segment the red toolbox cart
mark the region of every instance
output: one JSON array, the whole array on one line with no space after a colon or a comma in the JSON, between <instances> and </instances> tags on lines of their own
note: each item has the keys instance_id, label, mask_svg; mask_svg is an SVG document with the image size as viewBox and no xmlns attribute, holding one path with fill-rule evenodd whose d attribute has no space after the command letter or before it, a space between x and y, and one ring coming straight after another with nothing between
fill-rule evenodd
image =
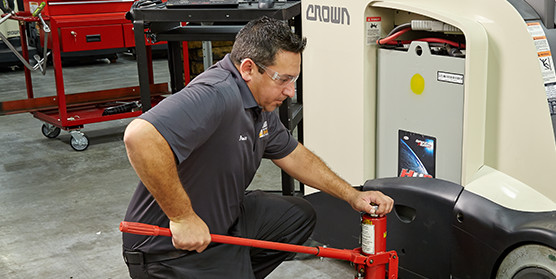
<instances>
[{"instance_id":1,"label":"red toolbox cart","mask_svg":"<svg viewBox=\"0 0 556 279\"><path fill-rule=\"evenodd\" d=\"M139 86L69 94L65 93L62 69L61 52L71 52L106 49L126 49L135 46L133 31L131 22L125 18L125 14L133 4L133 0L92 0L86 1L46 0L46 5L41 13L44 20L49 26L52 31L48 37L48 47L52 52L56 89L56 96L42 97L34 97L31 79L30 70L25 68L25 76L28 99L0 102L0 115L4 115L25 112L31 112L33 116L43 121L42 134L49 138L56 138L62 129L70 132L71 137L70 144L73 149L79 151L85 150L89 144L89 140L81 130L85 124L135 117L141 114L140 91ZM153 92L150 106L155 106L162 98L163 94L170 94L167 83L155 84L153 76L152 58L149 54L148 65L150 90ZM44 1L24 0L24 7L25 11L12 18L21 21L30 21L41 22L36 18L32 18L29 12L33 11ZM28 50L26 40L25 28L20 28L20 35L22 42L22 55L28 61ZM187 64L185 68L187 78L189 66ZM150 48L152 44L148 44L148 51L150 55ZM41 33L41 41L46 37Z\"/></svg>"}]
</instances>

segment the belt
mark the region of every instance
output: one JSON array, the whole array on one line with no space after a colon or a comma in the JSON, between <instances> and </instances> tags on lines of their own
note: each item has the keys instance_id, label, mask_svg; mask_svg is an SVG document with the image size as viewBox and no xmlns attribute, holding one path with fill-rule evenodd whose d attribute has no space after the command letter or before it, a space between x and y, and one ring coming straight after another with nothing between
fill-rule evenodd
<instances>
[{"instance_id":1,"label":"belt","mask_svg":"<svg viewBox=\"0 0 556 279\"><path fill-rule=\"evenodd\" d=\"M124 260L126 264L141 265L150 263L155 262L159 262L172 259L178 258L186 255L192 253L192 251L177 250L175 251L171 251L166 253L154 254L149 254L138 251L124 251L123 254Z\"/></svg>"}]
</instances>

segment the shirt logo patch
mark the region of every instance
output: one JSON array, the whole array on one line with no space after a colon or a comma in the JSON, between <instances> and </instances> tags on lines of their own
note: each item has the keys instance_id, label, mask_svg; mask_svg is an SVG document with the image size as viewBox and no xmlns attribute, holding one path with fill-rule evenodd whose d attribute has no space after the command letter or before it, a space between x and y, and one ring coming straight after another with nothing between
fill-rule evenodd
<instances>
[{"instance_id":1,"label":"shirt logo patch","mask_svg":"<svg viewBox=\"0 0 556 279\"><path fill-rule=\"evenodd\" d=\"M239 141L247 141L248 137L246 136L242 136L240 133L239 137Z\"/></svg>"},{"instance_id":2,"label":"shirt logo patch","mask_svg":"<svg viewBox=\"0 0 556 279\"><path fill-rule=\"evenodd\" d=\"M268 136L268 125L266 120L263 124L263 125L259 133L259 138L264 138L262 137Z\"/></svg>"}]
</instances>

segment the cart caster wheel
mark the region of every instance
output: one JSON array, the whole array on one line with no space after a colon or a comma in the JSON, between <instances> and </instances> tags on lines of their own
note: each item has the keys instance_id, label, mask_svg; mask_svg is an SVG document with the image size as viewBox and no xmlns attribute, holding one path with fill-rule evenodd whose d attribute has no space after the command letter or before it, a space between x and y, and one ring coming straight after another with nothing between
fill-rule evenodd
<instances>
[{"instance_id":1,"label":"cart caster wheel","mask_svg":"<svg viewBox=\"0 0 556 279\"><path fill-rule=\"evenodd\" d=\"M43 124L41 130L43 135L48 138L55 138L60 134L61 130L61 129L50 124Z\"/></svg>"},{"instance_id":2,"label":"cart caster wheel","mask_svg":"<svg viewBox=\"0 0 556 279\"><path fill-rule=\"evenodd\" d=\"M72 131L71 133L70 131L71 137L70 144L73 149L77 151L82 151L86 149L89 145L89 139L82 132L78 131Z\"/></svg>"}]
</instances>

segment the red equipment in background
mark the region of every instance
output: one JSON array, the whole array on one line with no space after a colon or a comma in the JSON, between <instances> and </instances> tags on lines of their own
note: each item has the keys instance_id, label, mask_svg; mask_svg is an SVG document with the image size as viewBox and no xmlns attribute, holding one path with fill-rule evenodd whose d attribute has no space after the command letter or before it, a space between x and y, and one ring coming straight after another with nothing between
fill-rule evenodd
<instances>
[{"instance_id":1,"label":"red equipment in background","mask_svg":"<svg viewBox=\"0 0 556 279\"><path fill-rule=\"evenodd\" d=\"M48 39L48 47L52 52L56 89L56 96L40 97L35 97L29 69L25 68L25 79L28 99L0 102L0 115L5 115L26 112L31 112L33 116L46 123L42 127L43 134L50 139L58 136L61 129L69 131L72 137L70 143L73 149L79 151L85 150L89 144L89 140L80 130L87 124L139 116L142 112L138 109L140 98L140 90L138 86L69 94L65 92L62 68L61 53L109 49L119 49L124 50L135 46L133 29L132 23L125 18L125 14L131 7L133 0L93 0L87 1L71 0L45 0L46 5L41 13L45 22L49 24L52 31ZM151 50L151 44L147 43L149 80L151 95L151 106L156 105L162 98L161 94L170 94L167 83L154 84ZM21 22L39 22L38 18L31 16L31 12L37 8L42 1L24 0L24 6L25 12L19 12L12 18ZM29 59L25 28L20 28L20 35L24 60ZM186 82L188 82L189 72L187 46L184 45L184 67ZM106 109L120 103L125 103L126 107L117 107L111 111ZM41 31L41 41L45 38Z\"/></svg>"},{"instance_id":2,"label":"red equipment in background","mask_svg":"<svg viewBox=\"0 0 556 279\"><path fill-rule=\"evenodd\" d=\"M310 254L316 256L349 261L355 264L356 272L355 279L393 279L397 278L398 270L398 260L397 253L393 251L386 252L386 217L374 218L380 221L380 225L375 227L374 235L379 237L374 238L373 243L367 243L366 246L373 245L376 247L373 254L365 254L360 247L352 250L321 247L311 247L251 239L221 235L211 234L211 241L217 243L236 245L284 251L298 253ZM162 228L157 226L139 223L122 221L120 224L120 231L133 234L159 236L171 236L171 231L167 228ZM388 264L388 274L386 278L385 276L386 264Z\"/></svg>"},{"instance_id":3,"label":"red equipment in background","mask_svg":"<svg viewBox=\"0 0 556 279\"><path fill-rule=\"evenodd\" d=\"M88 1L48 0L43 1L33 0L24 0L24 7L25 11L33 11L42 2L47 3L42 13L45 18L49 18L51 22L51 29L59 28L60 36L59 40L49 39L49 48L54 48L51 42L59 42L61 52L69 52L93 50L108 49L123 49L135 47L133 25L129 20L125 19L125 14L130 8L135 0L92 0Z\"/></svg>"}]
</instances>

